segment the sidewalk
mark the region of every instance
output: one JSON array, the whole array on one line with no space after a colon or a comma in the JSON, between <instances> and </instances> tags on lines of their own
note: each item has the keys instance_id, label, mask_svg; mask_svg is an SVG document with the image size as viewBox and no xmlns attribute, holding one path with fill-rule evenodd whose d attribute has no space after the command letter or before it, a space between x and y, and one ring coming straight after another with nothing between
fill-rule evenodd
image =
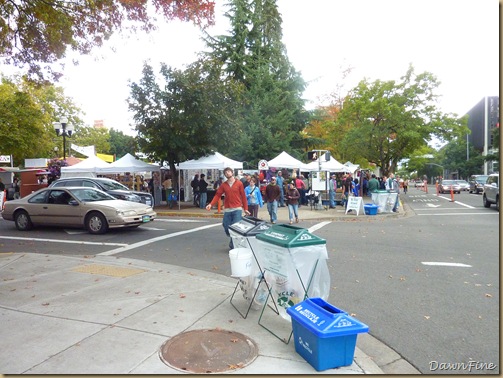
<instances>
[{"instance_id":1,"label":"sidewalk","mask_svg":"<svg viewBox=\"0 0 503 378\"><path fill-rule=\"evenodd\" d=\"M347 374L418 373L395 352L368 334L358 334L354 360L350 366L318 372L296 352L293 337L287 345L258 323L261 311L252 309L245 320L229 302L237 281L231 277L159 263L100 255L81 257L33 254L27 245L27 253L0 253L0 349L0 374L177 374L185 372L179 365L166 363L167 341L190 331L210 330L223 333L228 330L233 335L243 335L251 341L244 343L233 337L231 349L226 343L226 354L218 347L208 351L207 360L214 361L215 366L225 361L224 374ZM287 339L292 324L265 307L262 323ZM183 216L222 215L191 207L182 211L159 208L157 214ZM303 219L314 219L314 213L331 217L338 212L308 210L301 207ZM232 302L237 306L246 304L239 289ZM245 360L242 348L255 344ZM341 215L350 218L371 218L361 214L357 216ZM282 207L280 211L282 219L286 213Z\"/></svg>"}]
</instances>

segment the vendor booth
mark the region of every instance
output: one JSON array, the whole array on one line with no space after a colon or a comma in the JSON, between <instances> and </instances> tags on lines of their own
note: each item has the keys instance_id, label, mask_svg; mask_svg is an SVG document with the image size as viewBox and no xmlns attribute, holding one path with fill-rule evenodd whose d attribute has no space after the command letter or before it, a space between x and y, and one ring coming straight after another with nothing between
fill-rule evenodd
<instances>
[{"instance_id":1,"label":"vendor booth","mask_svg":"<svg viewBox=\"0 0 503 378\"><path fill-rule=\"evenodd\" d=\"M215 151L213 154L196 159L190 160L178 164L179 174L179 191L183 187L185 195L184 197L185 201L193 201L193 196L190 184L195 174L199 174L204 173L206 177L206 181L211 185L208 185L208 194L207 203L209 203L213 197L215 193L213 189L212 182L216 181L223 170L227 167L234 169L243 169L243 163L229 158Z\"/></svg>"}]
</instances>

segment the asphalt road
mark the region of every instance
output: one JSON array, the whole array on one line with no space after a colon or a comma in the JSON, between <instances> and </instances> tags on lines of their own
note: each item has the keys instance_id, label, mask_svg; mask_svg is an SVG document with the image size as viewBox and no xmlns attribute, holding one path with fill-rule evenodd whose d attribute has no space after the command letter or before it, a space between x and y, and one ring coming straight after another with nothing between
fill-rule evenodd
<instances>
[{"instance_id":1,"label":"asphalt road","mask_svg":"<svg viewBox=\"0 0 503 378\"><path fill-rule=\"evenodd\" d=\"M331 222L312 232L327 240L331 286L329 302L351 313L370 326L370 334L392 348L423 373L499 373L499 213L493 208L483 209L481 195L460 193L452 203L450 195L437 196L412 188L407 195L401 196L407 207L407 216L395 218L383 218L361 221ZM83 231L42 228L26 233L17 233L12 222L0 221L0 252L31 252L52 254L79 255L103 254L155 261L230 275L228 244L219 219L175 219L166 217L134 230L113 230L105 235L90 235ZM305 228L316 226L318 221L306 221L299 225Z\"/></svg>"}]
</instances>

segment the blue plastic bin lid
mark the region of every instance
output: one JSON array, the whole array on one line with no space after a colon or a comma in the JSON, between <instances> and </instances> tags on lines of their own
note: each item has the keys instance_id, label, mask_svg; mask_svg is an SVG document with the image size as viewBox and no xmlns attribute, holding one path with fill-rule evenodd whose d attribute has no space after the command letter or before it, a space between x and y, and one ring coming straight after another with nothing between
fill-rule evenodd
<instances>
[{"instance_id":1,"label":"blue plastic bin lid","mask_svg":"<svg viewBox=\"0 0 503 378\"><path fill-rule=\"evenodd\" d=\"M256 236L258 240L266 242L286 248L301 247L315 245L326 244L326 240L310 233L308 230L290 225L273 225L272 227Z\"/></svg>"},{"instance_id":2,"label":"blue plastic bin lid","mask_svg":"<svg viewBox=\"0 0 503 378\"><path fill-rule=\"evenodd\" d=\"M241 220L229 226L231 230L242 236L247 236L251 237L263 232L271 228L271 225L264 221L260 219L253 217L243 217Z\"/></svg>"},{"instance_id":3,"label":"blue plastic bin lid","mask_svg":"<svg viewBox=\"0 0 503 378\"><path fill-rule=\"evenodd\" d=\"M294 306L287 308L287 313L295 320L301 324L304 328L308 329L320 338L326 338L330 337L352 335L354 334L368 332L369 328L368 326L347 314L346 312L333 306L325 301L321 298L309 298Z\"/></svg>"},{"instance_id":4,"label":"blue plastic bin lid","mask_svg":"<svg viewBox=\"0 0 503 378\"><path fill-rule=\"evenodd\" d=\"M367 208L374 208L379 206L375 204L374 204L365 204L364 207Z\"/></svg>"}]
</instances>

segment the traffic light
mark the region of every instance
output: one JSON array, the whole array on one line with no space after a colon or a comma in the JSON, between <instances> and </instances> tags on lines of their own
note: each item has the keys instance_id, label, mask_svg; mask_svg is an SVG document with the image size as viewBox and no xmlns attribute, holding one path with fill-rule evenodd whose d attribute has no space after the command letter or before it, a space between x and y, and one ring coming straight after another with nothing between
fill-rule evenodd
<instances>
[{"instance_id":1,"label":"traffic light","mask_svg":"<svg viewBox=\"0 0 503 378\"><path fill-rule=\"evenodd\" d=\"M308 160L317 160L318 158L318 152L316 151L311 151L309 152L308 153Z\"/></svg>"}]
</instances>

